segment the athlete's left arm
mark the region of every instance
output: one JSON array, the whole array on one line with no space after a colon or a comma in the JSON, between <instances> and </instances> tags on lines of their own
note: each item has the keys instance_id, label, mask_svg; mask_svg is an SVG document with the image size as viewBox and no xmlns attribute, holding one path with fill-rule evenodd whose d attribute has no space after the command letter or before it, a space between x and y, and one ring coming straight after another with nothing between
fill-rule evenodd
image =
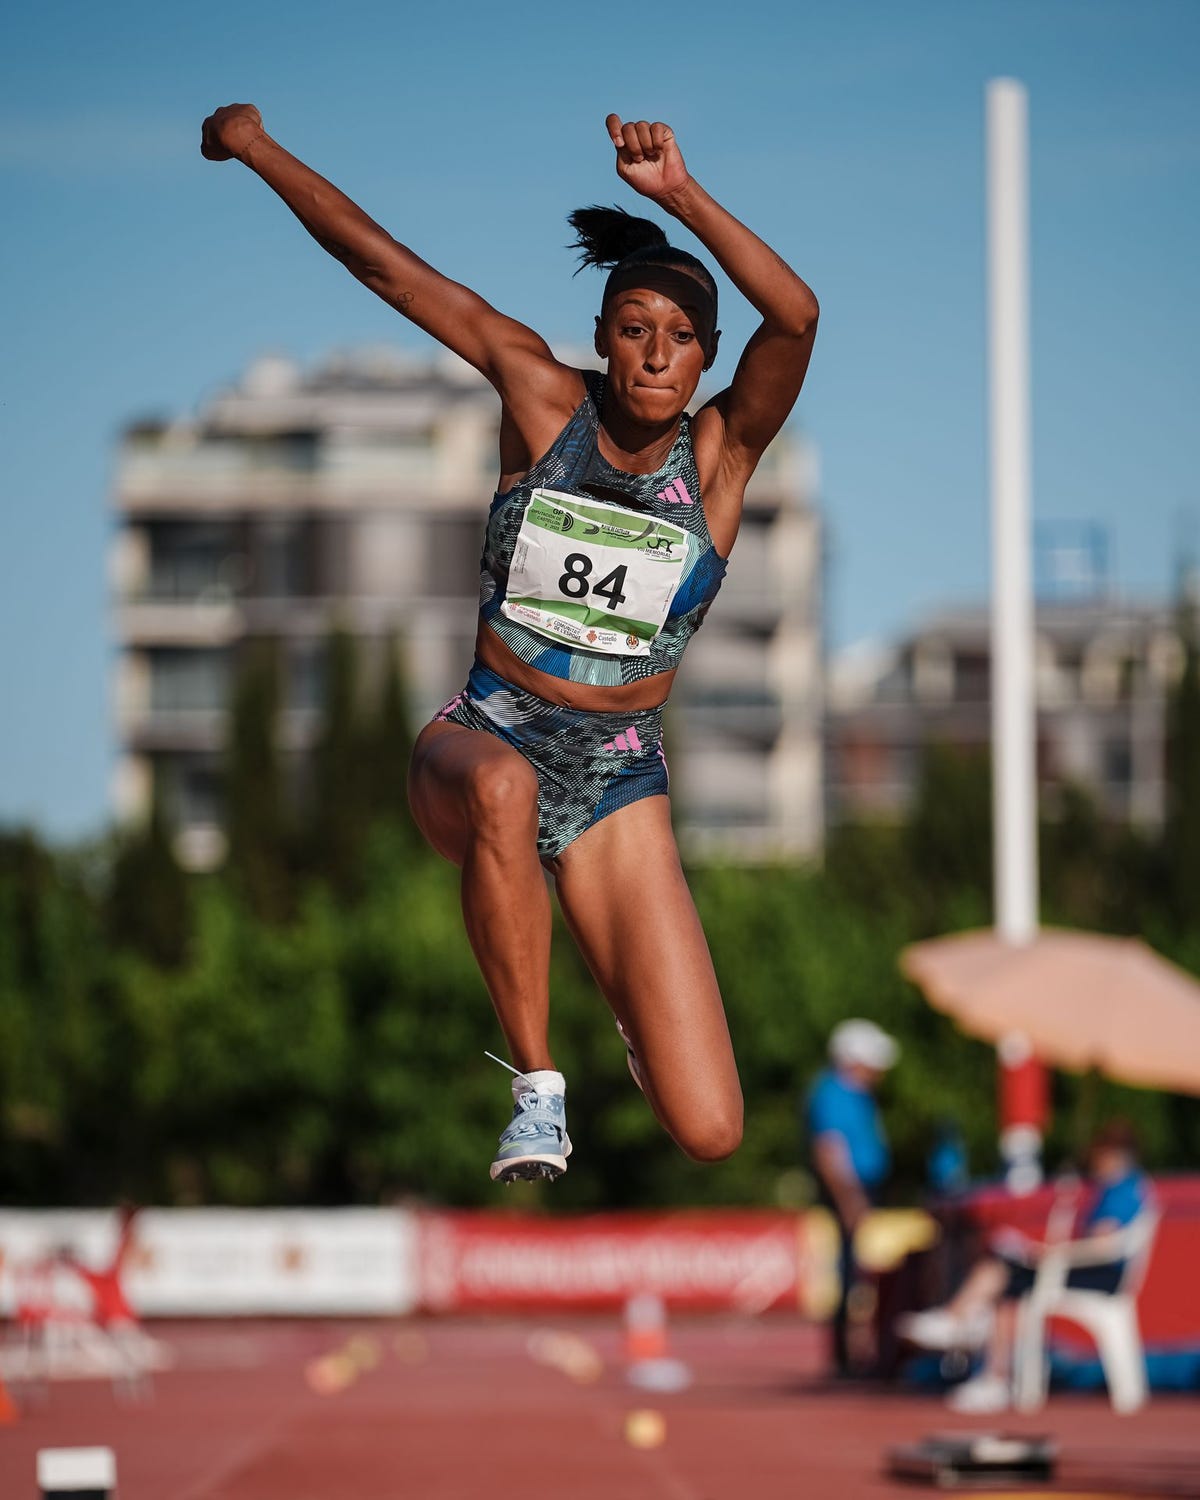
<instances>
[{"instance_id":1,"label":"athlete's left arm","mask_svg":"<svg viewBox=\"0 0 1200 1500\"><path fill-rule=\"evenodd\" d=\"M769 246L712 198L689 174L671 128L661 122L624 124L612 114L605 123L618 154L617 173L640 193L652 198L694 233L719 263L734 284L762 316L762 322L743 351L730 386L708 405L723 418L725 453L729 467L747 477L792 410L804 380L815 339L819 308L814 292Z\"/></svg>"},{"instance_id":2,"label":"athlete's left arm","mask_svg":"<svg viewBox=\"0 0 1200 1500\"><path fill-rule=\"evenodd\" d=\"M704 243L739 290L763 317L741 354L731 384L708 404L723 417L725 455L731 467L748 477L789 416L805 379L816 335L819 306L810 288L775 252L691 179L686 189L666 207Z\"/></svg>"}]
</instances>

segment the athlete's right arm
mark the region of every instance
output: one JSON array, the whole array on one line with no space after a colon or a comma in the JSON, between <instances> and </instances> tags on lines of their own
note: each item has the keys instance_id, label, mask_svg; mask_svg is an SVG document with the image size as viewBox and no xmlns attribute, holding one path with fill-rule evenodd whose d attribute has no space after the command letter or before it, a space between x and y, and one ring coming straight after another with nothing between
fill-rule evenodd
<instances>
[{"instance_id":1,"label":"athlete's right arm","mask_svg":"<svg viewBox=\"0 0 1200 1500\"><path fill-rule=\"evenodd\" d=\"M259 112L253 105L235 104L219 108L203 122L201 152L210 161L238 159L262 178L283 200L318 243L379 297L480 371L495 386L518 425L524 427L520 407L530 400L571 410L578 401L579 374L556 361L544 340L530 328L496 310L474 292L442 275L387 232L336 187L284 149L265 132Z\"/></svg>"}]
</instances>

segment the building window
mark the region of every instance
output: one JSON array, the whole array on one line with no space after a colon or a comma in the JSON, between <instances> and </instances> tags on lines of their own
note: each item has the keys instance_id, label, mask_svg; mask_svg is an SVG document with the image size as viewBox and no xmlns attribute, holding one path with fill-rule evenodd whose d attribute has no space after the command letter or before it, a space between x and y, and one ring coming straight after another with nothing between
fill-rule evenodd
<instances>
[{"instance_id":1,"label":"building window","mask_svg":"<svg viewBox=\"0 0 1200 1500\"><path fill-rule=\"evenodd\" d=\"M987 702L990 697L990 659L986 653L958 651L954 659L954 700L961 703Z\"/></svg>"},{"instance_id":2,"label":"building window","mask_svg":"<svg viewBox=\"0 0 1200 1500\"><path fill-rule=\"evenodd\" d=\"M290 711L320 711L324 701L325 661L326 650L324 641L294 642L287 655L285 706Z\"/></svg>"},{"instance_id":3,"label":"building window","mask_svg":"<svg viewBox=\"0 0 1200 1500\"><path fill-rule=\"evenodd\" d=\"M307 517L293 515L262 518L254 524L252 541L253 571L252 595L256 598L273 600L310 597L314 591L315 555L313 526Z\"/></svg>"},{"instance_id":4,"label":"building window","mask_svg":"<svg viewBox=\"0 0 1200 1500\"><path fill-rule=\"evenodd\" d=\"M161 648L150 652L150 708L157 712L222 711L227 705L229 681L229 665L227 653L218 650Z\"/></svg>"},{"instance_id":5,"label":"building window","mask_svg":"<svg viewBox=\"0 0 1200 1500\"><path fill-rule=\"evenodd\" d=\"M241 437L241 450L247 467L256 470L283 470L293 472L311 471L315 465L319 436L314 431L295 431Z\"/></svg>"},{"instance_id":6,"label":"building window","mask_svg":"<svg viewBox=\"0 0 1200 1500\"><path fill-rule=\"evenodd\" d=\"M1130 742L1124 739L1107 741L1104 747L1103 756L1104 777L1106 784L1126 789L1132 781L1132 757Z\"/></svg>"},{"instance_id":7,"label":"building window","mask_svg":"<svg viewBox=\"0 0 1200 1500\"><path fill-rule=\"evenodd\" d=\"M467 518L440 517L427 522L426 565L422 586L424 592L430 597L471 598L477 593L479 585L479 563L483 537L483 523L473 515Z\"/></svg>"},{"instance_id":8,"label":"building window","mask_svg":"<svg viewBox=\"0 0 1200 1500\"><path fill-rule=\"evenodd\" d=\"M180 828L220 826L224 816L222 776L218 762L214 759L194 757L182 757L170 769L167 794L171 812L176 826Z\"/></svg>"},{"instance_id":9,"label":"building window","mask_svg":"<svg viewBox=\"0 0 1200 1500\"><path fill-rule=\"evenodd\" d=\"M240 593L244 583L245 561L234 526L227 522L194 522L156 521L148 527L150 544L149 597L155 600L195 602L228 598Z\"/></svg>"}]
</instances>

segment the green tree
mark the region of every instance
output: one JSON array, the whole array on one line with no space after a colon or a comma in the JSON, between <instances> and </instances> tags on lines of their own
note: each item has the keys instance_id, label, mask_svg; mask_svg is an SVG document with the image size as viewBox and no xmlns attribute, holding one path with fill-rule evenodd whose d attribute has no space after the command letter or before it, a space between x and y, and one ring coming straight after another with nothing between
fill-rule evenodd
<instances>
[{"instance_id":1,"label":"green tree","mask_svg":"<svg viewBox=\"0 0 1200 1500\"><path fill-rule=\"evenodd\" d=\"M910 876L910 853L906 826L873 821L837 824L829 831L825 852L824 871L832 891L843 897L852 905L890 912L907 912L911 909L913 893Z\"/></svg>"},{"instance_id":2,"label":"green tree","mask_svg":"<svg viewBox=\"0 0 1200 1500\"><path fill-rule=\"evenodd\" d=\"M992 827L990 759L983 750L974 751L947 744L931 743L924 747L915 800L904 839L915 901L922 926L930 932L973 925L986 920L990 909L992 878Z\"/></svg>"},{"instance_id":3,"label":"green tree","mask_svg":"<svg viewBox=\"0 0 1200 1500\"><path fill-rule=\"evenodd\" d=\"M370 818L369 781L364 772L364 751L367 741L361 717L357 643L351 632L337 625L328 636L325 647L322 722L313 755L307 856L310 871L343 893L358 889L365 841Z\"/></svg>"},{"instance_id":4,"label":"green tree","mask_svg":"<svg viewBox=\"0 0 1200 1500\"><path fill-rule=\"evenodd\" d=\"M213 883L201 895L196 961L163 995L178 1083L160 1117L162 1169L172 1197L229 1203L300 1202L315 1200L321 1168L342 1128L334 1105L340 1089L346 1051L342 993L338 976L336 931L328 911L303 904L287 927L265 923L250 915L232 890Z\"/></svg>"},{"instance_id":5,"label":"green tree","mask_svg":"<svg viewBox=\"0 0 1200 1500\"><path fill-rule=\"evenodd\" d=\"M282 921L293 909L289 830L277 742L277 725L281 694L277 643L267 637L249 640L241 649L235 678L226 766L226 827L229 875L256 914L268 920Z\"/></svg>"},{"instance_id":6,"label":"green tree","mask_svg":"<svg viewBox=\"0 0 1200 1500\"><path fill-rule=\"evenodd\" d=\"M52 1178L54 1151L63 1133L63 1099L54 1074L46 1018L39 1015L34 996L42 976L38 937L42 926L42 910L55 877L51 856L30 832L0 833L0 1190L9 1201L37 1201L35 1183L48 1184Z\"/></svg>"},{"instance_id":7,"label":"green tree","mask_svg":"<svg viewBox=\"0 0 1200 1500\"><path fill-rule=\"evenodd\" d=\"M360 744L361 773L368 792L367 804L373 821L391 822L408 831L416 838L408 806L407 791L408 768L413 744L413 738L402 644L394 634L382 641L381 670L374 708L365 725Z\"/></svg>"},{"instance_id":8,"label":"green tree","mask_svg":"<svg viewBox=\"0 0 1200 1500\"><path fill-rule=\"evenodd\" d=\"M144 825L123 835L113 862L105 921L110 935L117 944L131 948L162 968L178 967L186 956L191 930L190 894L187 877L175 857L170 822L166 811L165 798L156 778L150 813Z\"/></svg>"},{"instance_id":9,"label":"green tree","mask_svg":"<svg viewBox=\"0 0 1200 1500\"><path fill-rule=\"evenodd\" d=\"M51 1202L88 1201L83 1156L96 1115L95 1104L108 1064L103 1043L103 1015L94 1002L93 983L103 958L103 938L96 898L72 862L50 853L28 834L0 840L0 1183L16 1201Z\"/></svg>"},{"instance_id":10,"label":"green tree","mask_svg":"<svg viewBox=\"0 0 1200 1500\"><path fill-rule=\"evenodd\" d=\"M1163 850L1168 899L1177 922L1183 927L1199 926L1197 896L1200 891L1200 632L1195 605L1185 605L1180 608L1179 632L1184 654L1183 668L1170 700L1168 714L1167 789Z\"/></svg>"},{"instance_id":11,"label":"green tree","mask_svg":"<svg viewBox=\"0 0 1200 1500\"><path fill-rule=\"evenodd\" d=\"M240 678L239 730L245 797L231 878L189 884L190 937L169 965L143 931L148 901L115 894L153 878L122 843L98 852L52 852L28 834L0 835L0 1202L101 1203L122 1194L167 1203L374 1202L401 1194L465 1206L497 1203L485 1164L507 1112L506 1076L481 1054L498 1048L499 1030L462 927L456 870L419 845L396 817L363 822L352 885L336 891L326 877L297 886L284 920L253 902L254 850L288 874L272 729L277 693L271 671L246 658ZM568 1077L578 1150L562 1183L514 1188L503 1202L547 1209L792 1202L802 1186L798 1101L823 1061L830 1028L848 1013L871 1016L901 1040L902 1064L887 1078L882 1101L896 1157L893 1199L909 1202L921 1188L925 1154L938 1121L949 1114L963 1126L976 1174L995 1169L994 1054L935 1012L896 970L897 952L915 937L988 920L987 766L931 752L911 826L838 830L825 869L700 867L689 874L724 994L747 1103L745 1144L731 1160L712 1168L689 1164L664 1134L625 1071L624 1051L601 997L560 921L555 926L551 965L551 1047ZM1200 975L1200 923L1174 915L1150 877L1146 848L1104 822L1085 798L1066 793L1058 826L1045 829L1048 907L1064 920L1138 928L1169 958ZM1154 1169L1189 1168L1200 1151L1200 1101L1058 1073L1049 1162L1077 1146L1071 1132L1084 1102L1097 1119L1119 1111L1136 1119ZM375 787L357 730L342 747L341 777ZM376 705L377 748L404 733L395 717ZM332 698L356 724L352 670ZM338 791L333 734L325 737L327 792ZM165 822L145 840L165 842Z\"/></svg>"}]
</instances>

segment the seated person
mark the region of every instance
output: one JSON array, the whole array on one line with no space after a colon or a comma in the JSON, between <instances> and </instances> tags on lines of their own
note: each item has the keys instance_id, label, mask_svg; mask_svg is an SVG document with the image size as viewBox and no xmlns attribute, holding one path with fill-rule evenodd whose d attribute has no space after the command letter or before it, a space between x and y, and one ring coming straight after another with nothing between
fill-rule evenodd
<instances>
[{"instance_id":1,"label":"seated person","mask_svg":"<svg viewBox=\"0 0 1200 1500\"><path fill-rule=\"evenodd\" d=\"M1031 1291L1038 1262L1047 1247L1012 1230L1002 1230L993 1238L991 1251L973 1267L957 1294L942 1306L906 1315L897 1322L898 1332L910 1341L928 1349L986 1348L983 1371L951 1392L950 1404L959 1410L980 1412L1005 1409L1011 1400L1011 1361L1017 1299ZM1099 1241L1131 1224L1146 1205L1150 1186L1140 1167L1135 1133L1127 1121L1113 1119L1096 1133L1089 1148L1089 1169L1098 1190L1079 1220L1074 1237ZM1066 1285L1071 1288L1113 1293L1118 1290L1125 1267L1115 1240L1112 1260L1070 1268Z\"/></svg>"}]
</instances>

